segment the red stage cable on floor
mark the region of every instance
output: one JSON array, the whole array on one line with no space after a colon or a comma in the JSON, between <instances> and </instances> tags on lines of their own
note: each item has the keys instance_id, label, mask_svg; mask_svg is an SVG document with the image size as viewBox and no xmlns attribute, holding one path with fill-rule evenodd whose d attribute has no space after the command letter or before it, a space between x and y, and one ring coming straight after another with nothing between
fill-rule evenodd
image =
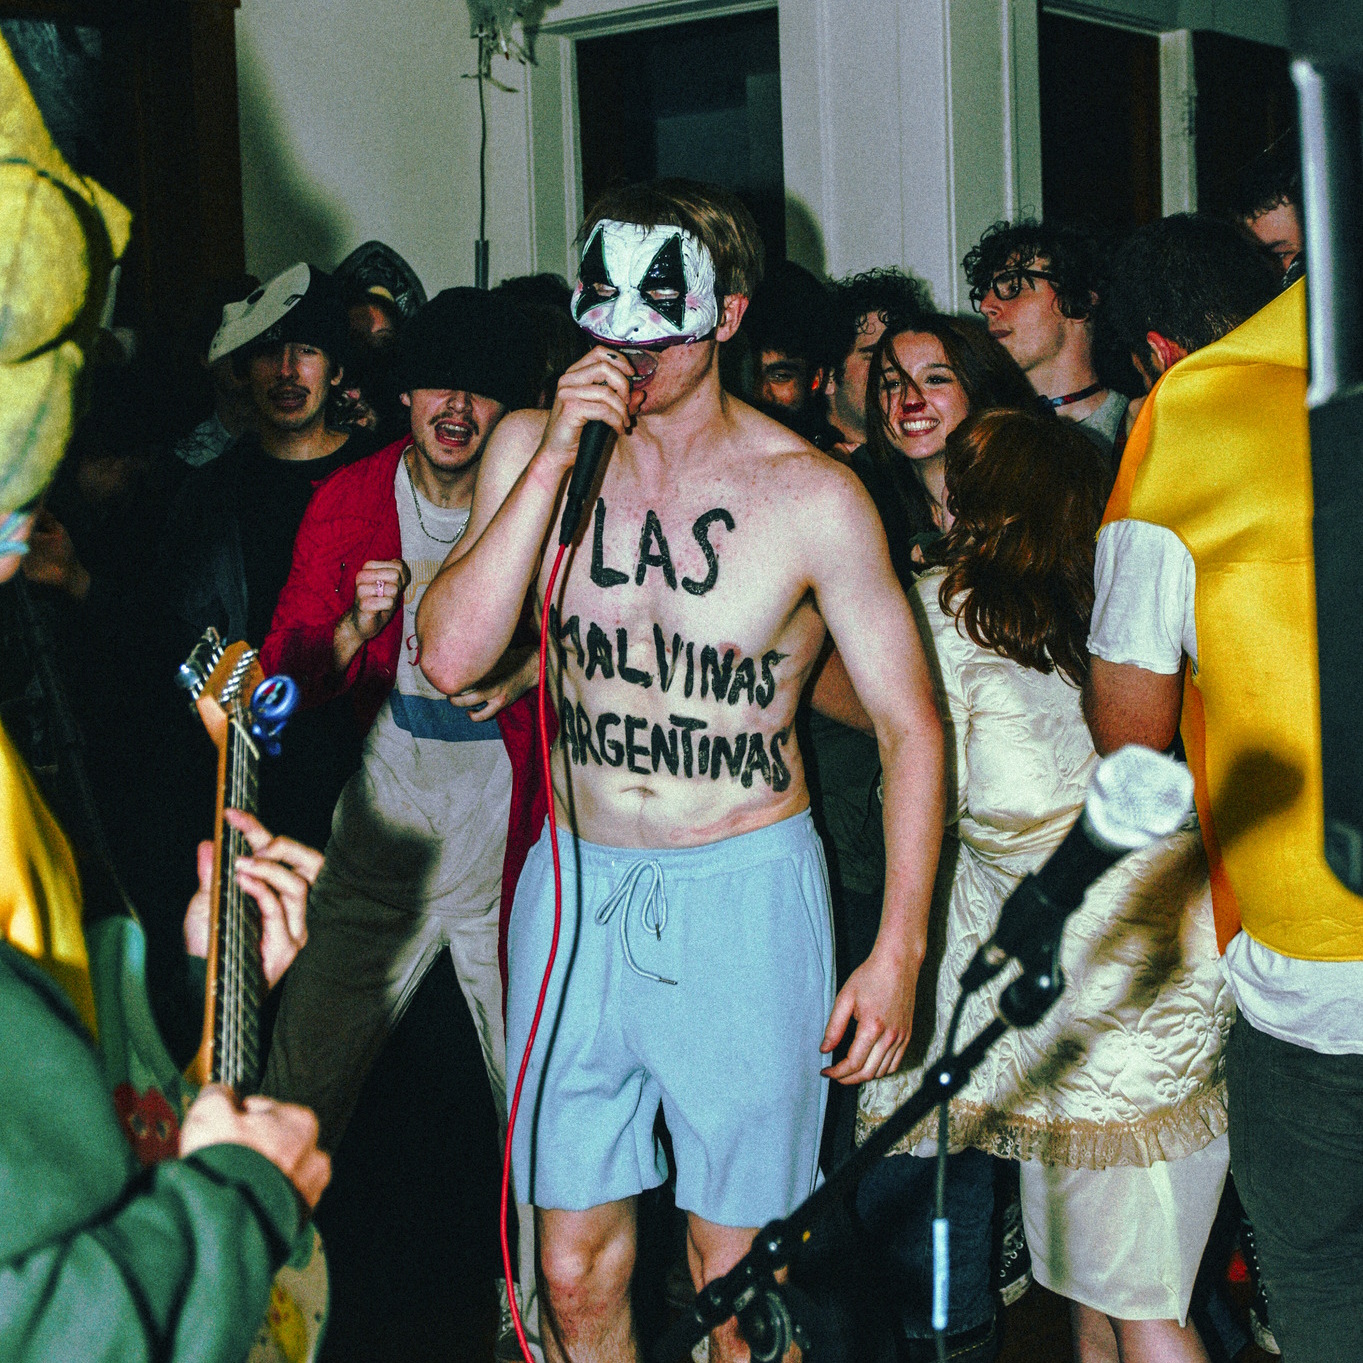
<instances>
[{"instance_id":1,"label":"red stage cable on floor","mask_svg":"<svg viewBox=\"0 0 1363 1363\"><path fill-rule=\"evenodd\" d=\"M560 543L545 590L539 650L537 719L540 742L540 762L548 799L548 820L554 871L555 905L553 934L535 1011L522 1057L509 1109L503 1164L500 1206L500 1245L513 1325L525 1363L535 1363L525 1333L516 1294L507 1227L512 1161L512 1143L519 1104L531 1053L544 1008L560 936L562 913L562 875L558 845L546 713L546 665L550 637L549 614L560 567L567 545ZM533 1234L533 1227L521 1226L520 1235Z\"/></svg>"}]
</instances>

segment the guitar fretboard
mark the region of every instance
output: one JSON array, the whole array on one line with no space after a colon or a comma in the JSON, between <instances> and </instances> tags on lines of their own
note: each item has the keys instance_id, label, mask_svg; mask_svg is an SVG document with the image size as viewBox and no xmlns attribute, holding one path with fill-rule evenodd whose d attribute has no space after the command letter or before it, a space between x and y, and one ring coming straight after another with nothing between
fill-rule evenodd
<instances>
[{"instance_id":1,"label":"guitar fretboard","mask_svg":"<svg viewBox=\"0 0 1363 1363\"><path fill-rule=\"evenodd\" d=\"M251 855L245 837L223 821L217 953L218 967L214 1007L213 1081L229 1084L242 1096L257 1091L261 1076L259 1014L266 992L261 953L261 918L259 908L237 883L234 870L237 858ZM258 806L258 748L240 718L235 715L229 721L227 735L227 768L224 805L255 814Z\"/></svg>"}]
</instances>

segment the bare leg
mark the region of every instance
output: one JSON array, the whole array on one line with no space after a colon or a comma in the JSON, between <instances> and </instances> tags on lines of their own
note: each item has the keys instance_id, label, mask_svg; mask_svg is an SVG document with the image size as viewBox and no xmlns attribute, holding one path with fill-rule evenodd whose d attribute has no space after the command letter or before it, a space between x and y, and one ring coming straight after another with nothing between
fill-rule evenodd
<instances>
[{"instance_id":1,"label":"bare leg","mask_svg":"<svg viewBox=\"0 0 1363 1363\"><path fill-rule=\"evenodd\" d=\"M638 1352L629 1296L636 1246L636 1201L632 1198L577 1212L548 1209L536 1209L541 1287L541 1332L547 1358L555 1363L636 1363Z\"/></svg>"},{"instance_id":2,"label":"bare leg","mask_svg":"<svg viewBox=\"0 0 1363 1363\"><path fill-rule=\"evenodd\" d=\"M689 1212L687 1250L692 1279L698 1291L706 1284L728 1272L750 1249L757 1230L719 1226ZM749 1357L748 1349L738 1332L736 1323L732 1318L710 1334L710 1363L744 1363Z\"/></svg>"},{"instance_id":3,"label":"bare leg","mask_svg":"<svg viewBox=\"0 0 1363 1363\"><path fill-rule=\"evenodd\" d=\"M1091 1307L1071 1301L1071 1321L1074 1352L1077 1363L1119 1363L1120 1358L1116 1334L1107 1316Z\"/></svg>"},{"instance_id":4,"label":"bare leg","mask_svg":"<svg viewBox=\"0 0 1363 1363\"><path fill-rule=\"evenodd\" d=\"M1121 1363L1209 1363L1208 1355L1192 1322L1181 1327L1176 1320L1150 1320L1130 1321L1114 1319L1110 1321L1117 1338Z\"/></svg>"}]
</instances>

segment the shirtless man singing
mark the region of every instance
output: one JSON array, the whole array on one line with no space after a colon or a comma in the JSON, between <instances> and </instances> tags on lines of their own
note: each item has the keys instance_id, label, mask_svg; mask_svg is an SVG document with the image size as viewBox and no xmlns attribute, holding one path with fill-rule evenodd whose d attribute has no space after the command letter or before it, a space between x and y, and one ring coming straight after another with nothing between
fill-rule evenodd
<instances>
[{"instance_id":1,"label":"shirtless man singing","mask_svg":"<svg viewBox=\"0 0 1363 1363\"><path fill-rule=\"evenodd\" d=\"M757 1227L794 1209L814 1188L827 1077L853 1085L894 1071L907 1044L942 825L942 736L923 653L873 506L850 471L720 389L716 345L735 334L761 271L761 244L749 213L723 191L678 181L613 190L587 216L574 315L599 345L563 375L552 410L505 416L484 455L466 537L428 589L417 616L423 670L443 692L473 686L504 654L530 595L540 616L562 496L585 422L601 419L618 433L579 542L565 559L551 614L550 684L560 718L553 782L565 883L563 933L512 1147L517 1191L535 1205L550 1357L621 1362L638 1355L628 1296L635 1246L635 1196L666 1176L652 1130L660 1103L674 1143L678 1204L689 1212L689 1261L697 1287L726 1272L748 1249ZM880 741L888 869L883 917L874 951L835 997L828 886L792 725L799 699L829 631ZM553 928L553 876L547 831L528 859L516 895L509 937L508 1056L517 1065L529 1031ZM712 1360L747 1356L732 1320L711 1337ZM855 1038L841 1063L823 1061L855 1019Z\"/></svg>"}]
</instances>

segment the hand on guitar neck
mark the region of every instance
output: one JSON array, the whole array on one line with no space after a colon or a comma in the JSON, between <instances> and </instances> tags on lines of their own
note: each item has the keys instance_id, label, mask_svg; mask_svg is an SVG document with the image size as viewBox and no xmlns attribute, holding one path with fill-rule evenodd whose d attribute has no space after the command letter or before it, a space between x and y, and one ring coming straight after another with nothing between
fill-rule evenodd
<instances>
[{"instance_id":1,"label":"hand on guitar neck","mask_svg":"<svg viewBox=\"0 0 1363 1363\"><path fill-rule=\"evenodd\" d=\"M297 704L297 687L286 677L263 678L256 652L243 643L227 645L209 629L179 671L178 681L188 691L218 754L214 841L198 848L198 888L185 917L187 950L208 960L204 1037L187 1076L202 1089L181 1127L181 1156L217 1143L241 1144L254 1149L282 1170L309 1211L330 1180L330 1159L317 1149L318 1122L309 1109L253 1095L261 1069L259 1011L265 992L280 978L306 941L306 898L324 862L321 854L288 838L273 836L255 817L260 757L279 754L279 732Z\"/></svg>"},{"instance_id":2,"label":"hand on guitar neck","mask_svg":"<svg viewBox=\"0 0 1363 1363\"><path fill-rule=\"evenodd\" d=\"M273 988L306 942L306 907L308 888L314 884L324 861L320 852L286 837L272 835L253 815L231 808L224 810L224 820L244 836L252 855L238 858L233 871L237 882L260 908L262 921L261 949L266 985ZM184 924L185 944L190 955L203 958L208 955L214 848L210 840L198 845L197 865L199 886L189 905Z\"/></svg>"},{"instance_id":3,"label":"hand on guitar neck","mask_svg":"<svg viewBox=\"0 0 1363 1363\"><path fill-rule=\"evenodd\" d=\"M318 1123L310 1109L256 1095L240 1099L227 1085L211 1084L203 1088L186 1115L179 1138L181 1158L214 1144L239 1144L253 1149L277 1166L289 1180L307 1210L313 1210L330 1179L330 1157L317 1149ZM237 858L233 872L239 885L259 906L262 921L261 948L266 983L273 988L306 942L306 904L309 887L314 884L324 861L321 852L284 837L272 835L254 816L231 808L224 810L224 820L244 837L252 855ZM192 956L208 956L211 894L214 881L214 846L207 840L198 847L199 888L189 904L184 923L185 946Z\"/></svg>"}]
</instances>

